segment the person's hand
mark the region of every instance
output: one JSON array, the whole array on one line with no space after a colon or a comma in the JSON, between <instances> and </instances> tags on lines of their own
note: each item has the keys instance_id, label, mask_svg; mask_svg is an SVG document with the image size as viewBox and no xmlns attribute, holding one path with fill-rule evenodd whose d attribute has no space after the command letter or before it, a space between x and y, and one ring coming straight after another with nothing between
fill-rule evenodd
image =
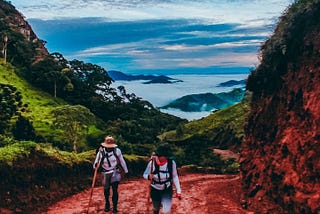
<instances>
[{"instance_id":1,"label":"person's hand","mask_svg":"<svg viewBox=\"0 0 320 214\"><path fill-rule=\"evenodd\" d=\"M182 198L181 193L177 193L176 196L180 201Z\"/></svg>"}]
</instances>

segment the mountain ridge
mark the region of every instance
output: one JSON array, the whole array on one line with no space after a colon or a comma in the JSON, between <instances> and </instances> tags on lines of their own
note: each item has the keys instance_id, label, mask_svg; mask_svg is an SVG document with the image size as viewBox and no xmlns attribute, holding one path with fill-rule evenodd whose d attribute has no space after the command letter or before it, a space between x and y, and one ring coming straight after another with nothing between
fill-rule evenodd
<instances>
[{"instance_id":1,"label":"mountain ridge","mask_svg":"<svg viewBox=\"0 0 320 214\"><path fill-rule=\"evenodd\" d=\"M168 104L164 106L160 107L160 109L165 109L172 108L187 112L213 111L223 109L230 106L240 102L242 99L245 93L244 89L236 88L229 92L213 93L206 93L186 95L180 98L176 99Z\"/></svg>"},{"instance_id":2,"label":"mountain ridge","mask_svg":"<svg viewBox=\"0 0 320 214\"><path fill-rule=\"evenodd\" d=\"M183 81L175 79L166 76L164 75L142 75L144 74L136 75L126 74L120 71L110 70L106 72L108 73L108 75L115 81L120 81L118 80L127 81L145 80L147 81L142 84L152 84L156 83L169 84Z\"/></svg>"}]
</instances>

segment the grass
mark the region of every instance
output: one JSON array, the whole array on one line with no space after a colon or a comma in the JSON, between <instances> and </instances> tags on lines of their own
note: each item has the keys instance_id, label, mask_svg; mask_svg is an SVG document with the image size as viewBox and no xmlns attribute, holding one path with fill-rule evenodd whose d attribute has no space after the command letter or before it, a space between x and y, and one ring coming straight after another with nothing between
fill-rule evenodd
<instances>
[{"instance_id":1,"label":"grass","mask_svg":"<svg viewBox=\"0 0 320 214\"><path fill-rule=\"evenodd\" d=\"M50 158L54 159L58 163L64 164L72 166L72 165L80 163L84 161L89 161L91 162L94 156L94 150L78 154L71 152L62 151L58 149L53 147L49 144L40 144L30 141L20 141L20 142L5 146L6 147L0 147L0 162L5 163L10 166L12 166L15 160L20 159L28 159L30 153L34 151L38 153L41 153Z\"/></svg>"},{"instance_id":2,"label":"grass","mask_svg":"<svg viewBox=\"0 0 320 214\"><path fill-rule=\"evenodd\" d=\"M177 135L175 130L167 132L160 136L160 138L172 141L181 141L189 138L196 134L201 135L215 128L220 127L230 127L234 132L237 137L243 136L244 132L243 128L247 117L249 112L249 103L245 98L242 102L219 111L215 112L208 116L204 118L198 120L192 121L188 123L183 126L181 135Z\"/></svg>"},{"instance_id":3,"label":"grass","mask_svg":"<svg viewBox=\"0 0 320 214\"><path fill-rule=\"evenodd\" d=\"M47 132L52 132L50 127L53 116L50 112L57 106L68 104L60 98L54 98L49 94L45 92L41 91L34 87L29 84L28 82L17 76L15 72L14 67L7 63L0 61L0 83L13 85L21 92L22 96L22 100L24 104L28 104L28 111L23 115L33 121L33 125L36 131L41 133L43 135L48 135Z\"/></svg>"}]
</instances>

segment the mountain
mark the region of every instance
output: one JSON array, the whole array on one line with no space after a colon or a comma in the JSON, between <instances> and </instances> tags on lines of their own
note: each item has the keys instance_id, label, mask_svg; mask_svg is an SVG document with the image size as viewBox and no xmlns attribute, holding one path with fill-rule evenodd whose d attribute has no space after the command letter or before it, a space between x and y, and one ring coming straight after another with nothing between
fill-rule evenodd
<instances>
[{"instance_id":1,"label":"mountain","mask_svg":"<svg viewBox=\"0 0 320 214\"><path fill-rule=\"evenodd\" d=\"M158 76L157 76L151 80L144 83L145 84L153 84L157 83L164 84L170 84L180 82L182 82L182 80L179 80L175 79L162 75Z\"/></svg>"},{"instance_id":2,"label":"mountain","mask_svg":"<svg viewBox=\"0 0 320 214\"><path fill-rule=\"evenodd\" d=\"M221 87L231 87L237 85L241 85L245 86L246 80L238 80L240 81L234 80L230 80L219 84L218 86Z\"/></svg>"},{"instance_id":3,"label":"mountain","mask_svg":"<svg viewBox=\"0 0 320 214\"><path fill-rule=\"evenodd\" d=\"M113 70L109 70L108 72L107 70L108 75L114 80L116 81L119 80L131 81L138 80L151 80L155 78L155 76L151 75L129 75L122 72Z\"/></svg>"},{"instance_id":4,"label":"mountain","mask_svg":"<svg viewBox=\"0 0 320 214\"><path fill-rule=\"evenodd\" d=\"M212 111L222 109L240 102L242 99L244 95L244 90L239 88L237 88L229 92L225 92L214 94L213 93L195 94L187 95L177 99L162 107L160 108L165 109L172 108L179 109L183 111L190 112Z\"/></svg>"},{"instance_id":5,"label":"mountain","mask_svg":"<svg viewBox=\"0 0 320 214\"><path fill-rule=\"evenodd\" d=\"M117 81L118 80L130 81L141 80L149 80L146 82L144 82L144 84L148 84L159 83L168 84L177 82L181 82L181 80L177 80L163 75L157 76L159 75L129 75L119 71L110 70L109 72L108 70L108 74L113 80Z\"/></svg>"},{"instance_id":6,"label":"mountain","mask_svg":"<svg viewBox=\"0 0 320 214\"><path fill-rule=\"evenodd\" d=\"M191 164L197 164L204 167L212 166L211 170L216 173L223 173L230 172L234 173L238 172L238 162L232 158L225 161L227 162L221 161L213 153L215 150L222 151L229 153L239 153L244 135L244 130L243 125L247 119L250 109L249 107L250 93L246 93L246 94L240 103L231 106L214 112L209 115L200 119L191 121L185 124L182 124L172 131L165 132L159 136L159 138L166 141L175 146L177 151L175 154L175 158L184 165ZM183 156L181 154L182 151L187 153L187 155Z\"/></svg>"},{"instance_id":7,"label":"mountain","mask_svg":"<svg viewBox=\"0 0 320 214\"><path fill-rule=\"evenodd\" d=\"M6 61L7 61L15 65L24 66L32 64L42 60L45 56L50 55L45 47L45 41L38 39L38 38L27 21L26 21L21 13L15 9L16 8L7 1L0 0L0 38L7 38L6 45Z\"/></svg>"},{"instance_id":8,"label":"mountain","mask_svg":"<svg viewBox=\"0 0 320 214\"><path fill-rule=\"evenodd\" d=\"M320 101L320 0L301 0L295 2L282 16L273 34L261 47L261 64L248 76L247 89L252 92L251 109L245 129L245 136L240 161L243 190L243 206L253 208L259 213L300 213L317 214L320 210Z\"/></svg>"}]
</instances>

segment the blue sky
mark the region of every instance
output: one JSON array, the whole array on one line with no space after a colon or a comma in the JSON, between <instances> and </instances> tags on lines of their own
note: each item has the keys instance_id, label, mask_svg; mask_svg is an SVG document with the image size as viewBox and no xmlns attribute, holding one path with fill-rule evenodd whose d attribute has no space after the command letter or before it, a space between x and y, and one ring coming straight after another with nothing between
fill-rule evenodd
<instances>
[{"instance_id":1,"label":"blue sky","mask_svg":"<svg viewBox=\"0 0 320 214\"><path fill-rule=\"evenodd\" d=\"M25 16L38 36L47 42L46 46L50 52L61 52L68 60L77 59L103 66L107 70L119 70L126 73L137 74L204 74L227 73L240 73L247 72L259 63L257 57L259 47L266 38L271 35L278 18L293 0L201 0L80 0L51 0L50 2L43 0L32 1L28 0L11 0L12 4Z\"/></svg>"}]
</instances>

